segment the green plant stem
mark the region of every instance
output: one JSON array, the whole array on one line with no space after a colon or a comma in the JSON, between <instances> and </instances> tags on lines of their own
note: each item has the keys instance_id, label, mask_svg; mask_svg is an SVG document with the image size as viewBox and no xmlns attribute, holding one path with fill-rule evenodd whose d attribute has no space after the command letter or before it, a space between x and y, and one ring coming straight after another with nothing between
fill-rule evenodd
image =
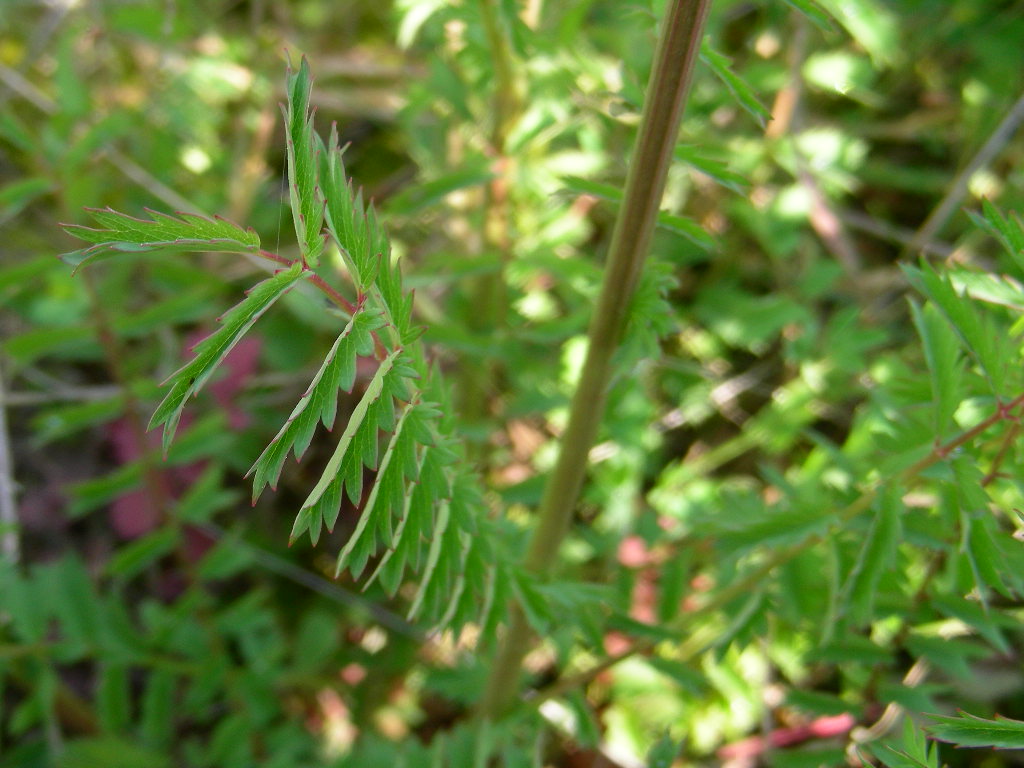
<instances>
[{"instance_id":1,"label":"green plant stem","mask_svg":"<svg viewBox=\"0 0 1024 768\"><path fill-rule=\"evenodd\" d=\"M627 312L646 257L678 135L679 125L711 0L673 0L664 19L645 100L635 152L627 178L624 197L613 232L600 298L590 326L588 352L572 402L568 426L560 441L560 454L553 472L549 477L524 563L525 570L543 576L549 572L567 532L583 482L589 454L603 414L612 372L612 357L619 344L627 318ZM494 719L505 713L518 697L520 665L529 648L531 633L522 611L514 606L509 630L498 653L480 710L482 717Z\"/></svg>"},{"instance_id":2,"label":"green plant stem","mask_svg":"<svg viewBox=\"0 0 1024 768\"><path fill-rule=\"evenodd\" d=\"M493 118L488 139L489 153L493 160L494 177L485 187L483 204L482 247L484 255L494 253L500 256L500 269L476 278L468 289L470 297L468 327L480 338L493 337L506 327L508 299L505 272L512 255L510 231L511 212L508 195L511 160L505 155L509 132L522 113L522 99L516 77L516 59L500 21L496 0L479 0L482 25L490 48L494 74L494 91L491 103ZM470 424L486 421L488 401L494 393L495 382L502 375L495 360L484 360L479 363L464 366L460 389L461 401L460 413ZM477 458L483 457L483 449L478 452Z\"/></svg>"}]
</instances>

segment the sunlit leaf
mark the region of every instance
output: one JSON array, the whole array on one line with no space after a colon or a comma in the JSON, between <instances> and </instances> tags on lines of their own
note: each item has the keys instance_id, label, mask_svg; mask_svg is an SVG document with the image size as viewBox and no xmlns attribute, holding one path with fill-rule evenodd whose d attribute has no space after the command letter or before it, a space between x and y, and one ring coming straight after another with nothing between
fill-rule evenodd
<instances>
[{"instance_id":1,"label":"sunlit leaf","mask_svg":"<svg viewBox=\"0 0 1024 768\"><path fill-rule=\"evenodd\" d=\"M170 390L151 418L149 429L164 424L163 439L163 448L165 455L175 432L186 401L200 390L226 356L258 319L280 297L308 274L301 264L297 264L252 287L245 299L226 313L221 319L221 327L196 345L193 360L169 377Z\"/></svg>"},{"instance_id":2,"label":"sunlit leaf","mask_svg":"<svg viewBox=\"0 0 1024 768\"><path fill-rule=\"evenodd\" d=\"M253 499L257 499L267 483L275 489L284 462L290 450L294 450L297 461L301 458L310 443L319 420L328 430L333 426L337 409L338 390L350 392L355 381L357 356L368 356L373 350L372 332L382 325L379 313L361 310L352 317L332 346L316 375L281 429L260 456L248 473L253 475Z\"/></svg>"},{"instance_id":3,"label":"sunlit leaf","mask_svg":"<svg viewBox=\"0 0 1024 768\"><path fill-rule=\"evenodd\" d=\"M62 254L60 258L77 269L92 261L121 253L202 251L217 252L256 253L260 248L260 241L253 229L244 229L220 217L210 218L189 213L179 213L175 216L147 210L153 220L140 219L108 209L86 209L102 228L94 228L71 224L62 225L69 234L95 244L87 248Z\"/></svg>"},{"instance_id":4,"label":"sunlit leaf","mask_svg":"<svg viewBox=\"0 0 1024 768\"><path fill-rule=\"evenodd\" d=\"M286 80L288 103L284 109L287 137L287 149L289 184L289 195L294 225L304 260L312 269L317 266L325 241L321 232L324 215L324 205L318 193L316 146L318 140L315 136L309 106L311 84L312 80L307 60L303 56L297 71L289 69Z\"/></svg>"}]
</instances>

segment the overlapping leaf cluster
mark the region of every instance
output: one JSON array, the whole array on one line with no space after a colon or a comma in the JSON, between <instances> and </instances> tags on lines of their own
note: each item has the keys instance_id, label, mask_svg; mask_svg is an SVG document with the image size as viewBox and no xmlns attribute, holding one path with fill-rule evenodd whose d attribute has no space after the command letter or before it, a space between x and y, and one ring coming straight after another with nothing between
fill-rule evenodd
<instances>
[{"instance_id":1,"label":"overlapping leaf cluster","mask_svg":"<svg viewBox=\"0 0 1024 768\"><path fill-rule=\"evenodd\" d=\"M484 500L460 459L462 451L435 401L444 391L416 341L421 331L412 321L413 295L403 290L399 266L392 261L388 240L374 213L346 175L335 127L326 146L315 131L309 106L311 75L304 58L295 72L289 68L285 114L291 209L302 258L250 289L245 299L223 316L221 327L195 347L193 359L167 379L171 388L151 419L151 427L163 425L165 453L173 437L186 401L203 387L228 353L272 304L300 281L314 276L328 235L338 247L357 294L352 313L309 386L282 427L251 468L254 502L268 484L275 488L289 452L300 460L313 439L318 423L331 430L338 414L338 391L355 391L358 358L376 358L378 367L361 392L322 475L301 506L290 535L293 541L307 531L315 545L324 527L333 530L345 497L362 511L356 529L339 556L337 568L359 577L373 558L385 550L371 575L393 595L411 570L421 577L410 611L434 625L457 627L473 619L494 628L496 602L487 599L500 578L489 534L484 536L479 519ZM223 220L183 214L180 219L158 213L148 222L108 210L92 212L104 229L67 226L69 232L95 244L64 257L76 266L101 255L138 251L198 250L261 253L257 235ZM377 472L368 486L364 481L368 470Z\"/></svg>"}]
</instances>

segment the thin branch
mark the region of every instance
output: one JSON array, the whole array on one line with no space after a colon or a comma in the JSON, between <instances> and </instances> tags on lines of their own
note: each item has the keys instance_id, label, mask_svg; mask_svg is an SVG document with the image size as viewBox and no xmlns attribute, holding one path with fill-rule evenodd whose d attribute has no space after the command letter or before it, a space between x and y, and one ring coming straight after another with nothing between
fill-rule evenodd
<instances>
[{"instance_id":1,"label":"thin branch","mask_svg":"<svg viewBox=\"0 0 1024 768\"><path fill-rule=\"evenodd\" d=\"M1024 94L1022 94L989 138L970 161L955 178L944 197L921 226L906 249L904 256L909 256L921 250L922 246L936 236L955 211L967 193L969 182L976 172L990 163L1012 137L1024 120Z\"/></svg>"},{"instance_id":2,"label":"thin branch","mask_svg":"<svg viewBox=\"0 0 1024 768\"><path fill-rule=\"evenodd\" d=\"M915 231L883 221L853 210L843 210L838 212L839 218L849 227L871 235L881 240L909 247L915 236ZM922 244L919 249L924 253L934 255L949 259L956 251L951 245L940 241L930 241Z\"/></svg>"},{"instance_id":3,"label":"thin branch","mask_svg":"<svg viewBox=\"0 0 1024 768\"><path fill-rule=\"evenodd\" d=\"M1000 468L1008 453L1020 432L1021 426L1020 422L1014 422L1008 430L987 474L984 477L981 482L982 486L988 486L1000 476Z\"/></svg>"},{"instance_id":4,"label":"thin branch","mask_svg":"<svg viewBox=\"0 0 1024 768\"><path fill-rule=\"evenodd\" d=\"M847 232L812 170L805 154L799 146L798 136L804 124L803 96L804 92L803 67L806 58L809 22L804 14L793 12L795 28L792 42L789 48L789 72L787 84L779 93L775 105L780 111L779 117L770 122L766 130L766 138L781 138L788 133L791 137L791 146L796 164L796 177L800 184L808 192L811 204L809 222L819 238L844 269L848 276L855 277L862 270L863 260L854 242Z\"/></svg>"}]
</instances>

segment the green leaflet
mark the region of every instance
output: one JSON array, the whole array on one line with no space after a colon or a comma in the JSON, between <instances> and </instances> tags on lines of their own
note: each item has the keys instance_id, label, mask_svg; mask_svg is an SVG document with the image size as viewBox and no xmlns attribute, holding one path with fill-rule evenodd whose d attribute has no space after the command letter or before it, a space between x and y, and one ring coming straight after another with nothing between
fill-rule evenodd
<instances>
[{"instance_id":1,"label":"green leaflet","mask_svg":"<svg viewBox=\"0 0 1024 768\"><path fill-rule=\"evenodd\" d=\"M950 717L930 715L934 723L925 727L935 739L967 747L991 747L1011 749L1024 749L1024 722L999 716L992 720L981 718L962 711L959 717Z\"/></svg>"},{"instance_id":2,"label":"green leaflet","mask_svg":"<svg viewBox=\"0 0 1024 768\"><path fill-rule=\"evenodd\" d=\"M767 108L760 102L750 85L730 68L731 62L729 58L713 49L706 39L701 46L700 57L703 62L707 64L732 93L741 107L746 111L763 127L771 116Z\"/></svg>"},{"instance_id":3,"label":"green leaflet","mask_svg":"<svg viewBox=\"0 0 1024 768\"><path fill-rule=\"evenodd\" d=\"M320 170L320 184L325 200L327 228L338 246L361 296L369 294L379 303L400 344L410 344L420 333L412 324L412 293L403 293L399 267L391 261L390 248L386 235L380 226L372 205L364 205L362 191L355 191L352 182L347 179L336 129L333 125L328 144L321 157Z\"/></svg>"},{"instance_id":4,"label":"green leaflet","mask_svg":"<svg viewBox=\"0 0 1024 768\"><path fill-rule=\"evenodd\" d=\"M852 621L857 625L867 624L873 615L873 606L880 579L894 564L897 547L902 536L902 515L904 510L898 487L892 486L879 496L876 506L876 515L862 547L855 565L843 590Z\"/></svg>"},{"instance_id":5,"label":"green leaflet","mask_svg":"<svg viewBox=\"0 0 1024 768\"><path fill-rule=\"evenodd\" d=\"M350 320L334 343L323 363L283 426L247 473L253 475L253 502L257 499L266 485L276 488L282 467L290 449L294 449L296 460L300 460L311 441L318 419L328 429L332 428L336 414L338 389L350 392L355 381L357 357L371 354L373 350L372 332L383 325L380 313L361 309Z\"/></svg>"},{"instance_id":6,"label":"green leaflet","mask_svg":"<svg viewBox=\"0 0 1024 768\"><path fill-rule=\"evenodd\" d=\"M224 358L255 322L272 304L301 279L309 274L301 264L297 263L252 287L245 299L227 312L221 319L222 327L196 345L194 359L170 377L171 389L154 413L149 424L149 429L164 424L163 449L165 456L176 430L181 413L188 398L200 390Z\"/></svg>"},{"instance_id":7,"label":"green leaflet","mask_svg":"<svg viewBox=\"0 0 1024 768\"><path fill-rule=\"evenodd\" d=\"M377 464L377 443L379 430L392 431L394 424L394 403L396 399L406 401L412 397L405 379L417 374L402 359L402 349L393 351L381 364L352 413L337 446L320 479L303 503L295 521L290 538L292 541L308 529L313 543L317 542L322 524L332 531L340 510L343 489L354 504L358 504L362 495L362 475L364 467L374 468Z\"/></svg>"},{"instance_id":8,"label":"green leaflet","mask_svg":"<svg viewBox=\"0 0 1024 768\"><path fill-rule=\"evenodd\" d=\"M307 60L303 56L297 73L289 68L286 80L288 104L284 110L287 138L287 152L289 179L289 197L296 234L305 262L312 268L317 267L324 245L324 239L321 233L324 215L324 205L317 188L317 176L316 149L320 142L313 130L312 117L309 112L311 77Z\"/></svg>"},{"instance_id":9,"label":"green leaflet","mask_svg":"<svg viewBox=\"0 0 1024 768\"><path fill-rule=\"evenodd\" d=\"M417 419L417 403L412 403L405 408L398 420L378 470L375 482L355 530L338 556L336 574L346 567L356 578L360 575L370 556L376 552L379 540L393 546L392 510L404 510L414 485L410 484L417 479L419 468L416 452L416 429L410 424Z\"/></svg>"},{"instance_id":10,"label":"green leaflet","mask_svg":"<svg viewBox=\"0 0 1024 768\"><path fill-rule=\"evenodd\" d=\"M452 560L461 549L461 543L457 526L450 525L452 516L452 502L443 502L438 509L433 534L427 560L420 578L420 584L408 613L409 618L417 616L423 609L428 597L434 597L432 601L436 606L439 591L447 592L448 585L454 580L453 575ZM426 615L436 614L436 609L425 611Z\"/></svg>"},{"instance_id":11,"label":"green leaflet","mask_svg":"<svg viewBox=\"0 0 1024 768\"><path fill-rule=\"evenodd\" d=\"M60 258L77 270L89 262L121 253L168 251L192 251L254 253L260 250L260 239L252 229L243 229L235 224L219 217L210 218L190 213L178 213L176 217L146 209L153 220L140 219L109 209L89 209L89 213L102 228L93 228L70 224L61 225L69 234L95 244L86 248L62 254Z\"/></svg>"},{"instance_id":12,"label":"green leaflet","mask_svg":"<svg viewBox=\"0 0 1024 768\"><path fill-rule=\"evenodd\" d=\"M419 572L423 557L424 542L431 540L433 536L434 510L439 502L450 497L450 483L446 468L456 456L439 443L424 445L416 471L418 480L405 497L399 521L390 541L389 548L368 581L368 584L378 578L389 594L395 595L407 568ZM415 425L411 425L406 428L411 431Z\"/></svg>"},{"instance_id":13,"label":"green leaflet","mask_svg":"<svg viewBox=\"0 0 1024 768\"><path fill-rule=\"evenodd\" d=\"M385 233L380 229L371 208L364 206L361 190L355 191L354 186L346 175L342 152L338 145L337 127L332 125L328 146L320 164L320 188L326 200L325 209L328 230L341 250L344 259L358 290L362 294L368 292L374 283L379 259L389 249Z\"/></svg>"},{"instance_id":14,"label":"green leaflet","mask_svg":"<svg viewBox=\"0 0 1024 768\"><path fill-rule=\"evenodd\" d=\"M1008 362L1013 357L1005 343L994 331L988 318L980 315L976 306L969 298L957 292L947 275L940 275L925 261L919 269L908 266L902 267L912 285L926 295L938 308L963 341L968 352L979 365L993 392L997 395L1005 390Z\"/></svg>"},{"instance_id":15,"label":"green leaflet","mask_svg":"<svg viewBox=\"0 0 1024 768\"><path fill-rule=\"evenodd\" d=\"M1019 215L1012 211L1008 217L1003 215L999 209L988 201L983 200L983 215L979 215L973 212L968 212L972 220L978 227L987 231L998 239L1006 251L1013 259L1019 269L1024 270L1024 226Z\"/></svg>"},{"instance_id":16,"label":"green leaflet","mask_svg":"<svg viewBox=\"0 0 1024 768\"><path fill-rule=\"evenodd\" d=\"M493 530L479 530L478 510L484 505L473 482L465 475L457 475L452 480L450 498L439 504L426 562L419 575L419 586L408 613L408 617L421 617L431 625L448 627L455 631L468 622L475 621L480 625L484 636L492 636L507 602L502 597L507 596L511 587L496 552L492 549Z\"/></svg>"},{"instance_id":17,"label":"green leaflet","mask_svg":"<svg viewBox=\"0 0 1024 768\"><path fill-rule=\"evenodd\" d=\"M931 376L935 435L937 439L944 437L954 426L953 416L960 403L963 366L960 356L958 339L934 305L928 304L922 309L916 302L910 301L913 318L922 342L926 362Z\"/></svg>"}]
</instances>

